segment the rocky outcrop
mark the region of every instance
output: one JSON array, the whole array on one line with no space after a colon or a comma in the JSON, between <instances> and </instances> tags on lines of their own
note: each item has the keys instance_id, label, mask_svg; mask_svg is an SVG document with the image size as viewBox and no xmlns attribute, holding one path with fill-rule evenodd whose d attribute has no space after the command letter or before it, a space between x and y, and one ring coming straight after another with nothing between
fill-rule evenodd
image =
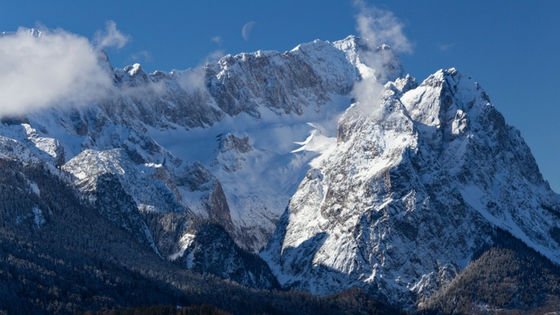
<instances>
[{"instance_id":1,"label":"rocky outcrop","mask_svg":"<svg viewBox=\"0 0 560 315\"><path fill-rule=\"evenodd\" d=\"M244 154L254 150L250 143L248 135L241 137L228 133L227 135L219 135L217 140L219 144L219 154L214 160L211 165L220 165L225 172L235 172L241 168L241 162L246 160Z\"/></svg>"},{"instance_id":2,"label":"rocky outcrop","mask_svg":"<svg viewBox=\"0 0 560 315\"><path fill-rule=\"evenodd\" d=\"M248 287L262 289L272 289L279 288L278 282L270 270L268 266L258 255L250 253L237 246L221 225L202 222L200 223L194 223L186 234L182 237L182 256L188 269L202 273L209 273L224 279L229 279Z\"/></svg>"}]
</instances>

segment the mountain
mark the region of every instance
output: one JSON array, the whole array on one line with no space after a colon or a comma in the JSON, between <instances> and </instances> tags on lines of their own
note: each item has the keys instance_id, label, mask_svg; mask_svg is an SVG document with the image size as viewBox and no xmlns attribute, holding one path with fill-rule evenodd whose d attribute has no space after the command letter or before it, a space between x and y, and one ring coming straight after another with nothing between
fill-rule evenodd
<instances>
[{"instance_id":1,"label":"mountain","mask_svg":"<svg viewBox=\"0 0 560 315\"><path fill-rule=\"evenodd\" d=\"M534 159L518 130L506 124L504 118L491 104L488 96L476 82L454 69L437 71L419 85L409 76L387 83L379 98L355 104L346 111L339 121L336 149L317 166L309 171L291 200L266 248L261 254L269 263L283 286L310 291L321 295L356 286L363 287L384 300L413 309L464 271L480 248L494 244L493 236L499 229L507 232L556 264L560 263L560 245L554 235L560 224L560 207L555 194L541 175Z\"/></svg>"},{"instance_id":2,"label":"mountain","mask_svg":"<svg viewBox=\"0 0 560 315\"><path fill-rule=\"evenodd\" d=\"M306 165L323 147L291 152L301 147L293 142L303 142L311 134L324 132L322 137L331 142L337 117L349 104L348 94L359 75L356 65L349 61L347 54L332 43L316 41L301 45L286 53L267 51L226 56L219 61L200 68L181 71L147 73L137 64L121 69L113 69L106 55L101 52L98 61L114 79L114 89L97 102L83 106L62 104L52 109L28 114L23 117L4 117L0 134L21 144L28 149L31 155L70 174L71 183L92 201L96 200L97 181L111 178L119 183L135 204L127 209L137 208L129 216L136 216L133 223L116 213L103 209L140 238L148 240L154 238L152 227L158 224L145 221L148 231L141 225L139 217L151 213L166 215L173 212L184 221L193 217L213 220L225 227L241 247L256 252L265 245L288 201L306 170ZM358 41L353 36L341 43ZM168 256L175 253L160 253Z\"/></svg>"},{"instance_id":3,"label":"mountain","mask_svg":"<svg viewBox=\"0 0 560 315\"><path fill-rule=\"evenodd\" d=\"M297 311L335 313L369 312L392 313L396 308L432 312L454 312L448 301L462 300L462 308L531 309L555 306L556 286L540 286L537 300L515 291L518 303L507 303L494 292L476 295L472 286L480 279L498 279L487 285L494 286L507 275L509 283L521 288L528 278L558 281L560 257L560 201L542 177L533 156L517 130L507 124L478 83L454 69L440 70L421 83L405 73L399 58L388 45L374 47L366 40L351 36L338 42L312 41L287 52L261 51L228 56L200 68L179 71L146 73L139 64L115 70L104 52L99 52L98 62L114 82L112 89L92 103L63 103L21 116L0 117L0 170L3 177L0 204L2 210L0 290L7 292L0 304L1 311L11 298L30 312L72 312L162 303L180 305L206 302L233 313ZM509 256L516 266L505 276L493 265L507 260ZM520 266L537 266L543 273L519 273ZM39 289L25 294L27 282ZM141 283L138 293L124 290ZM460 293L471 287L468 302Z\"/></svg>"}]
</instances>

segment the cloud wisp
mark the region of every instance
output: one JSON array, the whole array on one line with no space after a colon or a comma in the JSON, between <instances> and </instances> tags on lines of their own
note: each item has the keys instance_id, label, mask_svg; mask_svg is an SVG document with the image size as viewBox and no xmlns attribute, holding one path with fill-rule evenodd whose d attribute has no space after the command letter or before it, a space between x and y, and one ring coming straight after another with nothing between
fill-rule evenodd
<instances>
[{"instance_id":1,"label":"cloud wisp","mask_svg":"<svg viewBox=\"0 0 560 315\"><path fill-rule=\"evenodd\" d=\"M414 47L403 32L404 25L392 12L384 10L371 6L368 7L363 0L355 0L354 5L360 10L356 17L356 28L361 38L364 39L368 47L368 51L364 51L360 52L360 61L368 68L362 68L362 81L356 83L352 93L359 104L356 109L370 114L376 107L379 101L379 96L384 84L388 81L396 79L400 74L402 68L396 52L407 53L412 53ZM391 49L381 45L390 45Z\"/></svg>"},{"instance_id":2,"label":"cloud wisp","mask_svg":"<svg viewBox=\"0 0 560 315\"><path fill-rule=\"evenodd\" d=\"M224 50L215 50L207 55L204 60L204 64L216 61L222 58L225 54Z\"/></svg>"},{"instance_id":3,"label":"cloud wisp","mask_svg":"<svg viewBox=\"0 0 560 315\"><path fill-rule=\"evenodd\" d=\"M135 62L143 61L146 62L151 60L152 58L152 56L149 51L143 50L139 52L131 55L130 59Z\"/></svg>"},{"instance_id":4,"label":"cloud wisp","mask_svg":"<svg viewBox=\"0 0 560 315\"><path fill-rule=\"evenodd\" d=\"M128 35L124 34L118 30L114 21L106 21L106 27L105 32L98 31L95 35L93 42L98 48L115 47L119 49L124 47L131 39Z\"/></svg>"},{"instance_id":5,"label":"cloud wisp","mask_svg":"<svg viewBox=\"0 0 560 315\"><path fill-rule=\"evenodd\" d=\"M222 45L224 40L223 39L221 36L215 36L211 38L211 41L219 45Z\"/></svg>"},{"instance_id":6,"label":"cloud wisp","mask_svg":"<svg viewBox=\"0 0 560 315\"><path fill-rule=\"evenodd\" d=\"M393 50L399 53L412 53L414 47L404 34L403 30L404 24L389 11L379 9L373 6L367 6L363 0L357 0L353 3L360 11L356 17L357 29L362 38L366 39L370 46L374 48L383 44L391 46Z\"/></svg>"},{"instance_id":7,"label":"cloud wisp","mask_svg":"<svg viewBox=\"0 0 560 315\"><path fill-rule=\"evenodd\" d=\"M117 30L113 21L107 24L107 34L100 34L96 37L98 41L97 50L88 39L60 29L54 30L43 29L39 32L34 29L19 28L17 32L0 36L0 100L0 116L13 115L21 115L52 106L68 104L79 105L103 98L113 87L112 77L100 55L99 48L111 46L122 47L126 42L127 37Z\"/></svg>"},{"instance_id":8,"label":"cloud wisp","mask_svg":"<svg viewBox=\"0 0 560 315\"><path fill-rule=\"evenodd\" d=\"M175 71L176 78L178 83L181 88L190 93L199 92L206 89L206 70L204 65L211 62L214 62L220 59L224 56L224 50L217 50L210 53L205 57L203 62L198 66L194 68L183 71Z\"/></svg>"},{"instance_id":9,"label":"cloud wisp","mask_svg":"<svg viewBox=\"0 0 560 315\"><path fill-rule=\"evenodd\" d=\"M454 44L439 44L438 47L439 50L442 51L447 51L451 49L452 47L453 49Z\"/></svg>"}]
</instances>

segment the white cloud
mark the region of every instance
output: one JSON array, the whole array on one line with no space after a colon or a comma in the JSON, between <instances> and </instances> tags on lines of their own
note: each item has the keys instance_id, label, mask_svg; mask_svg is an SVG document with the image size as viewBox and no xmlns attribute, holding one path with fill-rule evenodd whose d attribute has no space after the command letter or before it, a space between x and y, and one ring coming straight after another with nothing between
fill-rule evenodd
<instances>
[{"instance_id":1,"label":"white cloud","mask_svg":"<svg viewBox=\"0 0 560 315\"><path fill-rule=\"evenodd\" d=\"M439 50L442 51L446 51L450 49L455 45L453 44L439 44L438 47Z\"/></svg>"},{"instance_id":2,"label":"white cloud","mask_svg":"<svg viewBox=\"0 0 560 315\"><path fill-rule=\"evenodd\" d=\"M205 89L206 71L204 65L200 65L193 69L189 69L185 71L179 71L175 72L178 84L182 87L181 88L191 93L197 91ZM204 60L204 64L218 60L224 56L224 51L220 50L217 50L207 55Z\"/></svg>"},{"instance_id":3,"label":"white cloud","mask_svg":"<svg viewBox=\"0 0 560 315\"><path fill-rule=\"evenodd\" d=\"M191 93L205 89L205 85L206 73L205 69L202 67L197 67L197 68L185 70L186 71L180 71L176 72L177 81L180 87L185 90Z\"/></svg>"},{"instance_id":4,"label":"white cloud","mask_svg":"<svg viewBox=\"0 0 560 315\"><path fill-rule=\"evenodd\" d=\"M205 63L216 61L220 59L224 56L224 51L222 50L216 50L212 52L205 57Z\"/></svg>"},{"instance_id":5,"label":"white cloud","mask_svg":"<svg viewBox=\"0 0 560 315\"><path fill-rule=\"evenodd\" d=\"M51 106L69 104L78 105L97 100L105 96L108 91L113 88L113 84L111 74L100 58L99 50L94 49L88 39L59 29L53 31L46 29L38 33L29 29L21 28L15 33L0 36L0 103L0 116L9 115L19 115ZM108 35L100 43L104 45L121 45L122 41L115 39L115 34L121 34L112 24L108 24Z\"/></svg>"},{"instance_id":6,"label":"white cloud","mask_svg":"<svg viewBox=\"0 0 560 315\"><path fill-rule=\"evenodd\" d=\"M219 36L214 36L216 37L212 37L211 40L217 44L221 45L223 43L223 39Z\"/></svg>"},{"instance_id":7,"label":"white cloud","mask_svg":"<svg viewBox=\"0 0 560 315\"><path fill-rule=\"evenodd\" d=\"M98 31L95 35L93 43L99 48L112 47L121 48L125 46L130 40L130 36L124 34L117 30L115 21L110 20L106 22L106 28L105 32Z\"/></svg>"},{"instance_id":8,"label":"white cloud","mask_svg":"<svg viewBox=\"0 0 560 315\"><path fill-rule=\"evenodd\" d=\"M355 0L354 5L361 11L356 17L357 25L357 29L362 37L368 40L372 48L385 44L389 45L394 50L397 52L412 53L412 45L403 32L403 28L404 26L400 20L394 16L392 12L379 9L375 7L368 7L363 0Z\"/></svg>"},{"instance_id":9,"label":"white cloud","mask_svg":"<svg viewBox=\"0 0 560 315\"><path fill-rule=\"evenodd\" d=\"M152 58L152 54L151 56L150 52L144 50L142 51L141 51L132 55L131 55L130 59L134 61L135 62L145 61L146 62L151 60Z\"/></svg>"},{"instance_id":10,"label":"white cloud","mask_svg":"<svg viewBox=\"0 0 560 315\"><path fill-rule=\"evenodd\" d=\"M368 113L375 112L384 83L394 79L400 66L400 62L394 52L412 53L412 45L404 34L403 29L404 25L394 16L392 12L379 9L375 7L368 7L363 0L355 0L354 5L361 11L356 16L357 30L361 38L365 39L368 46L369 50L360 52L360 61L366 65L369 69L362 69L362 80L354 85L352 94L358 102L357 110ZM391 49L376 49L384 44L390 45Z\"/></svg>"}]
</instances>

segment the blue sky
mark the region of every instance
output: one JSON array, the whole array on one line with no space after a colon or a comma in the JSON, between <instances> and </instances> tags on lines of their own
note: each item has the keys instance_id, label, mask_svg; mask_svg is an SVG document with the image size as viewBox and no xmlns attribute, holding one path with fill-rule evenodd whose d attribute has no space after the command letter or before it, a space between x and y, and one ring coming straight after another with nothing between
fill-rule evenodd
<instances>
[{"instance_id":1,"label":"blue sky","mask_svg":"<svg viewBox=\"0 0 560 315\"><path fill-rule=\"evenodd\" d=\"M439 69L454 67L478 81L490 96L492 103L505 115L507 123L519 129L531 148L544 175L555 191L560 192L560 167L557 162L560 152L560 99L558 92L560 85L560 18L560 1L511 1L499 0L489 1L473 0L467 1L405 0L377 1L365 0L367 5L390 11L402 22L404 34L413 45L412 53L402 53L401 58L406 71L421 81ZM97 32L104 30L108 21L114 21L118 30L130 39L123 48L106 47L110 60L116 68L139 62L148 71L192 68L218 56L260 50L288 50L300 43L318 39L334 41L356 33L356 16L360 12L351 0L256 0L155 1L135 0L105 1L61 1L10 1L0 0L0 31L14 31L21 27L45 27L51 29L60 28L94 41ZM245 39L242 35L243 26L250 22L255 22Z\"/></svg>"}]
</instances>

